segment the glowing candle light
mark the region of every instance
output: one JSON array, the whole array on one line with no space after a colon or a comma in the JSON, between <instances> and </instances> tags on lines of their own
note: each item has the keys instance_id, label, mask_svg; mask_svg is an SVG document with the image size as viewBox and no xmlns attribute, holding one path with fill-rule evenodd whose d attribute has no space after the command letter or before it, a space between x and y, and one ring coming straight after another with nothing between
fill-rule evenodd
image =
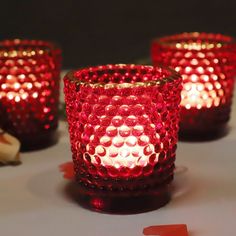
<instances>
[{"instance_id":1,"label":"glowing candle light","mask_svg":"<svg viewBox=\"0 0 236 236\"><path fill-rule=\"evenodd\" d=\"M235 45L232 37L217 34L197 33L185 33L177 35L169 36L154 40L152 46L152 59L154 64L162 64L167 65L177 70L183 76L183 89L181 95L182 99L181 104L180 135L188 137L213 137L218 134L224 129L225 125L229 119L234 83L233 74L235 70Z\"/></svg>"},{"instance_id":2,"label":"glowing candle light","mask_svg":"<svg viewBox=\"0 0 236 236\"><path fill-rule=\"evenodd\" d=\"M101 209L96 210L120 212L144 211L160 207L169 200L169 193L168 186L173 177L173 173L179 116L178 111L180 100L181 80L178 74L173 71L158 67L127 65L108 65L79 70L64 77L66 106L73 157L74 162L80 203L94 209L93 200L98 198L103 203ZM139 205L140 201L144 203Z\"/></svg>"},{"instance_id":3,"label":"glowing candle light","mask_svg":"<svg viewBox=\"0 0 236 236\"><path fill-rule=\"evenodd\" d=\"M50 145L53 140L58 121L58 107L59 81L61 54L60 50L51 43L37 40L7 40L0 42L0 126L7 131L19 138L22 144L22 149L36 149L45 146Z\"/></svg>"}]
</instances>

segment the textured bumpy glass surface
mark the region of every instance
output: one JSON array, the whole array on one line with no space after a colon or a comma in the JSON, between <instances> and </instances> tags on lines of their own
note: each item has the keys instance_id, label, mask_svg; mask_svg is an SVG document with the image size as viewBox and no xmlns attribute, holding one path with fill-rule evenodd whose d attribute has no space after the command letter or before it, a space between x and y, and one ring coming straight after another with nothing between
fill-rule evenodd
<instances>
[{"instance_id":1,"label":"textured bumpy glass surface","mask_svg":"<svg viewBox=\"0 0 236 236\"><path fill-rule=\"evenodd\" d=\"M234 83L235 65L235 45L231 37L218 34L196 33L185 33L161 38L153 41L151 53L153 62L156 65L161 63L172 67L182 75L183 79L183 89L181 95L182 99L181 104L181 116L180 129L184 132L192 131L197 132L207 132L212 131L222 126L229 120L231 103Z\"/></svg>"},{"instance_id":2,"label":"textured bumpy glass surface","mask_svg":"<svg viewBox=\"0 0 236 236\"><path fill-rule=\"evenodd\" d=\"M0 42L0 125L6 130L19 138L23 143L23 145L31 145L36 138L38 142L42 142L47 139L47 134L56 129L58 120L59 78L60 74L61 54L60 50L50 43L36 40L8 40Z\"/></svg>"},{"instance_id":3,"label":"textured bumpy glass surface","mask_svg":"<svg viewBox=\"0 0 236 236\"><path fill-rule=\"evenodd\" d=\"M69 73L64 79L65 86L64 90L65 94L67 116L69 125L69 130L76 175L77 180L84 186L102 190L115 191L132 191L156 187L168 184L172 180L173 175L178 127L181 84L181 79L177 73L159 67L126 65L108 65L85 69Z\"/></svg>"}]
</instances>

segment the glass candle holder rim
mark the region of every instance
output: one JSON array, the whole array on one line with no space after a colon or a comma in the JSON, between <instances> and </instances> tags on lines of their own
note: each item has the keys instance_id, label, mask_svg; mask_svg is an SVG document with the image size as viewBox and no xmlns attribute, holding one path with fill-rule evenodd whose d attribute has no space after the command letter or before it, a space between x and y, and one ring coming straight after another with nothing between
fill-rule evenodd
<instances>
[{"instance_id":1,"label":"glass candle holder rim","mask_svg":"<svg viewBox=\"0 0 236 236\"><path fill-rule=\"evenodd\" d=\"M107 64L109 65L104 65L89 67L84 68L76 70L70 71L65 75L64 80L64 81L68 81L72 83L77 83L75 84L80 85L89 86L95 88L103 88L107 89L112 88L127 88L131 87L150 86L160 86L178 79L181 78L181 75L170 67L160 66L162 65L154 66L145 65L125 64ZM88 81L79 80L79 76L83 73L88 73L93 71L91 70L99 70L101 71L107 69L115 69L128 69L126 68L134 69L139 69L143 68L146 69L150 69L154 71L158 69L164 70L169 73L169 74L170 75L165 77L160 80L150 80L142 82L138 82L130 83L131 82L123 83L117 83L111 82L113 83L98 82L92 83Z\"/></svg>"},{"instance_id":2,"label":"glass candle holder rim","mask_svg":"<svg viewBox=\"0 0 236 236\"><path fill-rule=\"evenodd\" d=\"M24 58L40 56L45 55L45 54L50 55L53 51L57 51L61 54L61 50L59 45L55 42L38 39L8 39L0 41L0 58Z\"/></svg>"},{"instance_id":3,"label":"glass candle holder rim","mask_svg":"<svg viewBox=\"0 0 236 236\"><path fill-rule=\"evenodd\" d=\"M152 43L156 43L163 47L171 48L179 50L213 50L211 49L218 50L230 46L236 46L236 42L235 38L231 36L218 33L196 32L184 32L182 33L176 34L155 38L152 42ZM188 45L187 47L184 45L191 43L187 40L192 40L191 44L201 44L201 47L191 48ZM223 39L217 39L217 37L221 37ZM202 40L202 43L197 41Z\"/></svg>"}]
</instances>

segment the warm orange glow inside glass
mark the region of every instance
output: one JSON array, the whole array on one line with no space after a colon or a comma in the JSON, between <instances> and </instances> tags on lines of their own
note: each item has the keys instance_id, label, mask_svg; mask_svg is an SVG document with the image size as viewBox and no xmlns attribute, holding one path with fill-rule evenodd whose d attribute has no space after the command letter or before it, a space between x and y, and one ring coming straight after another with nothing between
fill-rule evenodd
<instances>
[{"instance_id":1,"label":"warm orange glow inside glass","mask_svg":"<svg viewBox=\"0 0 236 236\"><path fill-rule=\"evenodd\" d=\"M76 175L77 180L88 185L103 186L106 190L113 186L128 188L136 188L143 185L142 178L146 185L155 183L159 186L162 179L169 179L173 172L178 129L179 115L180 92L182 88L180 76L175 72L164 68L159 67L128 65L108 65L88 68L69 73L64 79L65 85L64 89L66 102L70 136ZM149 177L151 174L155 175L155 181L151 176L149 184ZM174 76L169 77L172 72ZM106 178L108 182L104 182Z\"/></svg>"},{"instance_id":2,"label":"warm orange glow inside glass","mask_svg":"<svg viewBox=\"0 0 236 236\"><path fill-rule=\"evenodd\" d=\"M181 95L182 100L181 102L181 106L187 109L195 108L199 109L204 108L218 107L227 103L230 96L228 91L233 91L228 88L232 86L232 77L228 78L230 71L230 66L232 66L232 49L226 47L229 47L233 40L231 37L218 34L212 34L193 32L195 33L186 33L164 37L154 41L152 47L152 58L154 63L160 63L172 67L182 75L183 79L183 89Z\"/></svg>"},{"instance_id":3,"label":"warm orange glow inside glass","mask_svg":"<svg viewBox=\"0 0 236 236\"><path fill-rule=\"evenodd\" d=\"M6 40L0 42L0 125L7 131L18 137L22 143L28 138L32 141L32 136L37 137L41 134L48 133L56 129L58 120L58 106L59 84L61 57L61 52L53 43L37 40L17 40ZM26 145L30 145L28 141L25 141Z\"/></svg>"}]
</instances>

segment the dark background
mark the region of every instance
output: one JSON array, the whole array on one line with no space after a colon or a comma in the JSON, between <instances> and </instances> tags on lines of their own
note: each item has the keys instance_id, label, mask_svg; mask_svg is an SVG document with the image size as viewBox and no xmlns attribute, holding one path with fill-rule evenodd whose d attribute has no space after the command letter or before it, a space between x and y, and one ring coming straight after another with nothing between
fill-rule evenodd
<instances>
[{"instance_id":1,"label":"dark background","mask_svg":"<svg viewBox=\"0 0 236 236\"><path fill-rule=\"evenodd\" d=\"M118 1L110 0L46 0L6 0L0 2L0 39L13 38L36 38L55 41L59 43L63 50L63 64L64 68L73 68L82 66L111 63L132 63L138 60L149 56L149 49L151 40L155 37L162 36L185 31L198 31L213 32L236 35L236 0L204 0L165 0L161 1L157 0L122 0Z\"/></svg>"}]
</instances>

